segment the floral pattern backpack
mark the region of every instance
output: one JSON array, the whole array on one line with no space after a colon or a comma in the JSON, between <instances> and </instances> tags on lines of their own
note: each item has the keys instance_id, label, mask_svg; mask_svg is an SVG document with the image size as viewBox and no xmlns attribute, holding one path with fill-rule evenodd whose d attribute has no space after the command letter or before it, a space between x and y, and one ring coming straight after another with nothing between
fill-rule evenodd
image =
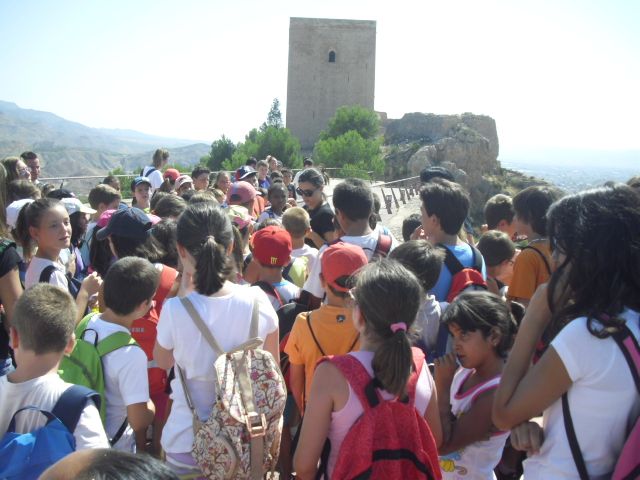
<instances>
[{"instance_id":1,"label":"floral pattern backpack","mask_svg":"<svg viewBox=\"0 0 640 480\"><path fill-rule=\"evenodd\" d=\"M194 440L192 448L192 455L204 475L211 479L249 479L276 478L274 471L278 459L287 391L278 365L270 353L260 348L263 341L258 335L258 299L254 300L251 322L249 340L227 352L222 349L188 298L181 298L181 302L207 342L218 356L215 362L216 400L208 418L204 423L198 417L188 388L184 371L178 366L177 370L188 404L193 416Z\"/></svg>"}]
</instances>

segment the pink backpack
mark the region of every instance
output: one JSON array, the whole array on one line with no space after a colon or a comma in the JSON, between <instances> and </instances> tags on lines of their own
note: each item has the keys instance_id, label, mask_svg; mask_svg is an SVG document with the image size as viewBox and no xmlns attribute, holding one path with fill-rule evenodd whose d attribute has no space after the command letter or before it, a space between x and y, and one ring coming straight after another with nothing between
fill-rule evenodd
<instances>
[{"instance_id":1,"label":"pink backpack","mask_svg":"<svg viewBox=\"0 0 640 480\"><path fill-rule=\"evenodd\" d=\"M628 480L640 478L640 418L637 418L626 439L612 475L612 480ZM622 352L630 368L637 391L640 395L640 347L636 339L627 327L623 325L620 330L612 335ZM564 422L571 451L581 480L588 480L589 476L586 467L574 429L569 408L567 393L562 396L562 402Z\"/></svg>"}]
</instances>

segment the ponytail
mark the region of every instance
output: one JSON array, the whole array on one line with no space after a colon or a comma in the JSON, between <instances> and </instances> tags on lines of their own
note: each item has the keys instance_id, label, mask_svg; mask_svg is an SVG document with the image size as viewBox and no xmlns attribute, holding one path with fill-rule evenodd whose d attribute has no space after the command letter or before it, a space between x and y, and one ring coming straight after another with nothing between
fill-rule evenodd
<instances>
[{"instance_id":1,"label":"ponytail","mask_svg":"<svg viewBox=\"0 0 640 480\"><path fill-rule=\"evenodd\" d=\"M418 279L410 271L394 260L383 259L366 266L359 272L354 295L365 322L365 336L375 347L372 365L375 376L385 390L397 396L404 396L406 389L406 385L411 373L413 364L410 338L414 321L424 295Z\"/></svg>"},{"instance_id":2,"label":"ponytail","mask_svg":"<svg viewBox=\"0 0 640 480\"><path fill-rule=\"evenodd\" d=\"M184 247L193 257L195 261L195 269L194 282L196 291L203 295L212 295L221 289L232 270L232 265L227 254L227 249L233 244L233 233L230 221L222 209L209 203L200 202L188 206L179 218L177 228L177 243Z\"/></svg>"},{"instance_id":3,"label":"ponytail","mask_svg":"<svg viewBox=\"0 0 640 480\"><path fill-rule=\"evenodd\" d=\"M29 227L39 227L41 218L45 212L54 207L61 204L58 200L50 198L41 198L34 201L23 206L19 213L16 223L14 235L16 242L23 248L25 253L31 252L32 240Z\"/></svg>"}]
</instances>

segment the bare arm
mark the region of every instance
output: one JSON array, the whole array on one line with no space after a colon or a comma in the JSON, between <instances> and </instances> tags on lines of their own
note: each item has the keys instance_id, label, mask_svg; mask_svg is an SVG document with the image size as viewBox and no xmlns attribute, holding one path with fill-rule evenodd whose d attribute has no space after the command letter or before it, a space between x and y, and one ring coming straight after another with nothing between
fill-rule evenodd
<instances>
[{"instance_id":1,"label":"bare arm","mask_svg":"<svg viewBox=\"0 0 640 480\"><path fill-rule=\"evenodd\" d=\"M434 437L435 442L438 449L442 443L442 428L441 424L439 411L437 389L434 387L431 398L427 407L424 417L428 424Z\"/></svg>"},{"instance_id":2,"label":"bare arm","mask_svg":"<svg viewBox=\"0 0 640 480\"><path fill-rule=\"evenodd\" d=\"M136 434L137 437L138 432L144 432L153 421L155 414L155 407L152 401L148 400L146 403L136 403L127 406L127 418L128 422Z\"/></svg>"},{"instance_id":3,"label":"bare arm","mask_svg":"<svg viewBox=\"0 0 640 480\"><path fill-rule=\"evenodd\" d=\"M18 268L16 267L0 278L0 298L6 314L7 324L5 327L8 333L16 302L22 293L22 287L20 283Z\"/></svg>"},{"instance_id":4,"label":"bare arm","mask_svg":"<svg viewBox=\"0 0 640 480\"><path fill-rule=\"evenodd\" d=\"M500 384L496 392L493 410L494 424L505 431L534 417L549 406L570 388L572 382L561 359L553 347L549 348L535 366L529 368L536 345L549 322L551 316L548 305L546 285L541 285L536 291L526 312L502 375Z\"/></svg>"},{"instance_id":5,"label":"bare arm","mask_svg":"<svg viewBox=\"0 0 640 480\"><path fill-rule=\"evenodd\" d=\"M167 370L173 366L175 361L173 354L173 350L169 350L159 345L160 344L156 341L153 352L153 358L159 368Z\"/></svg>"},{"instance_id":6,"label":"bare arm","mask_svg":"<svg viewBox=\"0 0 640 480\"><path fill-rule=\"evenodd\" d=\"M279 345L279 327L275 331L267 335L264 344L264 349L272 354L275 360L278 365L280 364Z\"/></svg>"},{"instance_id":7,"label":"bare arm","mask_svg":"<svg viewBox=\"0 0 640 480\"><path fill-rule=\"evenodd\" d=\"M305 381L305 369L303 365L290 364L290 386L292 394L300 412L304 412L304 408L303 397Z\"/></svg>"}]
</instances>

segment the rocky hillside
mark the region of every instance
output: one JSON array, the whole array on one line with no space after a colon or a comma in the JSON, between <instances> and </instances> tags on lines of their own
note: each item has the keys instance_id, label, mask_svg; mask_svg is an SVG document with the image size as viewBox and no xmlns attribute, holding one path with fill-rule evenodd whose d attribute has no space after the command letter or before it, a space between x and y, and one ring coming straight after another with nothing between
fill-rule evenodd
<instances>
[{"instance_id":1,"label":"rocky hillside","mask_svg":"<svg viewBox=\"0 0 640 480\"><path fill-rule=\"evenodd\" d=\"M210 150L208 145L185 140L159 137L128 130L119 130L97 129L64 119L52 113L21 108L13 103L0 101L0 158L7 156L17 155L26 150L32 150L38 153L43 161L43 176L58 176L103 175L109 170L120 167L130 170L137 168L149 161L155 149L161 146L169 148L172 154L172 160L184 164L194 164Z\"/></svg>"},{"instance_id":2,"label":"rocky hillside","mask_svg":"<svg viewBox=\"0 0 640 480\"><path fill-rule=\"evenodd\" d=\"M512 194L528 186L547 182L502 168L498 160L499 144L495 120L487 116L468 113L460 115L441 115L418 113L410 113L397 120L387 120L384 125L385 135L384 155L386 164L385 175L388 179L398 179L418 175L423 168L439 164L453 173L457 181L466 187L470 194L472 202L471 217L477 225L483 223L483 206L487 199L497 193Z\"/></svg>"}]
</instances>

